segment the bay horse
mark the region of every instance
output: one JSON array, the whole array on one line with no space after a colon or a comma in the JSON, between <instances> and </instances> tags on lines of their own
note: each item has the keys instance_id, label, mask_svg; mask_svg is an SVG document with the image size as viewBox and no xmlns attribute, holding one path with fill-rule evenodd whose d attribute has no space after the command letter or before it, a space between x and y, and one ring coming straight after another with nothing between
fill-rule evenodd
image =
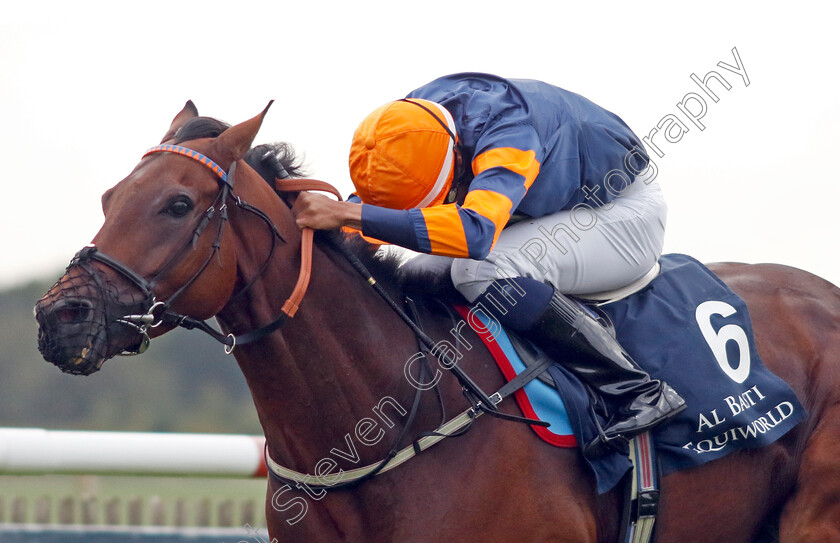
<instances>
[{"instance_id":1,"label":"bay horse","mask_svg":"<svg viewBox=\"0 0 840 543\"><path fill-rule=\"evenodd\" d=\"M440 424L441 405L456 412L467 406L460 382L434 364L429 370L443 373L434 392L424 393L413 410L416 386L409 382L405 362L418 352L417 336L325 236L315 236L309 287L294 318L278 319L283 304L297 284L305 240L291 210L296 193L277 194L273 178L295 176L292 157L270 149L251 148L265 113L231 127L201 116L190 101L175 118L161 142L201 155L193 161L173 151L146 154L132 172L102 197L105 221L90 247L79 254L53 288L36 304L40 348L46 358L69 373L86 374L99 370L105 360L123 351L136 351L144 333L156 336L181 323L158 315L160 307L197 321L215 316L225 335L242 336L273 322L284 322L232 350L249 386L267 442L267 454L279 464L304 472L335 476L339 470L380 462L395 445L402 447ZM485 416L477 419L458 439L448 438L404 464L348 489L295 488L270 476L265 511L270 537L279 541L419 542L444 541L595 543L618 541L622 496L615 490L599 495L577 449L557 449L536 438L527 426ZM734 452L719 460L664 477L655 541L750 543L771 536L785 543L840 540L840 290L819 277L781 265L728 263L713 266L713 271L745 300L751 312L758 348L766 366L792 386L809 417L777 442L763 449ZM485 391L497 391L504 379L469 327L462 329L465 348L458 365ZM445 311L420 310L423 329L432 338L451 337L452 321ZM409 286L383 280L397 300ZM499 406L504 413L522 415L509 399ZM220 174L236 169L234 185ZM775 535L767 536L767 524L777 526ZM417 413L408 429L409 410Z\"/></svg>"}]
</instances>

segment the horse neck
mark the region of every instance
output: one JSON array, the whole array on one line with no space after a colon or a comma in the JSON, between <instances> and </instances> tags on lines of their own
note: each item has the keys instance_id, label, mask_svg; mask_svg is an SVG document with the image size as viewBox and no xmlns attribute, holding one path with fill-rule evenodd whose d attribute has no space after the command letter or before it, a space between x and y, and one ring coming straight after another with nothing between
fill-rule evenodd
<instances>
[{"instance_id":1,"label":"horse neck","mask_svg":"<svg viewBox=\"0 0 840 543\"><path fill-rule=\"evenodd\" d=\"M315 245L309 288L298 313L279 330L254 343L237 347L235 355L248 383L273 457L290 465L312 469L314 461L326 456L333 446L346 451L346 436L352 436L359 420L371 417L384 398L393 397L405 410L410 407L411 391L403 376L403 364L417 349L414 336L378 296L369 285L333 252ZM299 234L292 242L279 246L268 267L243 296L220 313L219 320L235 334L247 332L274 320L293 287L299 264ZM259 240L251 233L249 239L252 254L239 271L244 283L251 280L268 253L269 239Z\"/></svg>"}]
</instances>

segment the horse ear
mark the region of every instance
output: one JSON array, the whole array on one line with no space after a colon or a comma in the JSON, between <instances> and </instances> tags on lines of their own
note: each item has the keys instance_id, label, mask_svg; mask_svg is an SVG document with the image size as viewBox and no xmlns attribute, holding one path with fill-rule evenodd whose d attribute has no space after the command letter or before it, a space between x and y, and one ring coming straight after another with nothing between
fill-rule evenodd
<instances>
[{"instance_id":1,"label":"horse ear","mask_svg":"<svg viewBox=\"0 0 840 543\"><path fill-rule=\"evenodd\" d=\"M198 116L198 110L192 101L188 100L182 110L174 118L169 129L162 139L161 144L173 139L178 129L182 127L189 120Z\"/></svg>"},{"instance_id":2,"label":"horse ear","mask_svg":"<svg viewBox=\"0 0 840 543\"><path fill-rule=\"evenodd\" d=\"M241 158L250 148L260 128L266 113L273 103L272 99L263 111L255 117L229 128L220 134L216 139L217 148L232 162Z\"/></svg>"}]
</instances>

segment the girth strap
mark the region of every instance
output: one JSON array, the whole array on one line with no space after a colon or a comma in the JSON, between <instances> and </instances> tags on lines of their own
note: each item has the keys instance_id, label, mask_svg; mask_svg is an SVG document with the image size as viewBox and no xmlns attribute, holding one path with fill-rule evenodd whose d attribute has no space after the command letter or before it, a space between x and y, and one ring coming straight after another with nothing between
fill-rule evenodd
<instances>
[{"instance_id":1,"label":"girth strap","mask_svg":"<svg viewBox=\"0 0 840 543\"><path fill-rule=\"evenodd\" d=\"M421 452L438 443L445 438L459 435L467 429L475 419L485 413L496 417L546 426L548 423L474 407L470 407L454 418L441 424L435 431L427 433L409 445L398 451L392 450L386 460L355 469L344 470L337 482L334 474L328 477L302 473L280 465L271 458L266 447L265 452L265 462L270 475L283 482L301 483L312 489L323 489L327 490L354 485L373 476L387 472L408 461ZM552 363L550 359L545 357L490 396L495 406L506 397L527 384Z\"/></svg>"},{"instance_id":2,"label":"girth strap","mask_svg":"<svg viewBox=\"0 0 840 543\"><path fill-rule=\"evenodd\" d=\"M302 473L280 465L271 458L266 448L265 455L265 460L269 473L274 477L283 482L302 483L313 489L333 489L339 484L349 485L358 483L363 478L369 478L375 469L377 474L381 474L391 470L401 465L417 455L419 451L428 449L450 435L454 434L468 426L484 412L469 408L450 421L438 427L434 435L430 435L420 438L415 444L407 446L393 454L386 466L381 466L381 461L357 469L344 470L338 482L334 474L328 477Z\"/></svg>"}]
</instances>

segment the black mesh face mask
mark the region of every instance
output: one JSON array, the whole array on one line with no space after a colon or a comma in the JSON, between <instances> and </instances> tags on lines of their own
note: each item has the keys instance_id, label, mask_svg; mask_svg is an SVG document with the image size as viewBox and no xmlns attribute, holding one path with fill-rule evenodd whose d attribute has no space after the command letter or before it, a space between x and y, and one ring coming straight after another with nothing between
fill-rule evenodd
<instances>
[{"instance_id":1,"label":"black mesh face mask","mask_svg":"<svg viewBox=\"0 0 840 543\"><path fill-rule=\"evenodd\" d=\"M218 252L227 218L226 200L232 193L235 170L235 161L227 172L202 153L180 146L165 144L150 148L144 156L154 153L176 153L197 161L211 170L219 182L219 189L212 204L196 221L192 234L181 247L172 252L170 256L148 280L129 266L101 251L94 245L89 245L76 254L64 275L36 305L35 315L39 325L39 349L44 358L68 373L87 375L99 369L105 360L119 354L130 355L144 353L150 342L148 330L161 324L169 306L197 280ZM215 240L208 255L191 277L166 298L166 302L156 300L154 290L158 280L176 268L197 245L198 240L215 216L218 216Z\"/></svg>"},{"instance_id":2,"label":"black mesh face mask","mask_svg":"<svg viewBox=\"0 0 840 543\"><path fill-rule=\"evenodd\" d=\"M92 260L77 256L68 267L65 274L35 306L35 316L39 325L38 348L45 359L59 367L63 372L75 374L89 374L97 370L105 360L118 354L136 354L145 350L145 337L139 343L137 325L124 319L125 316L147 312L149 301L145 293L116 274L104 272L93 265Z\"/></svg>"}]
</instances>

